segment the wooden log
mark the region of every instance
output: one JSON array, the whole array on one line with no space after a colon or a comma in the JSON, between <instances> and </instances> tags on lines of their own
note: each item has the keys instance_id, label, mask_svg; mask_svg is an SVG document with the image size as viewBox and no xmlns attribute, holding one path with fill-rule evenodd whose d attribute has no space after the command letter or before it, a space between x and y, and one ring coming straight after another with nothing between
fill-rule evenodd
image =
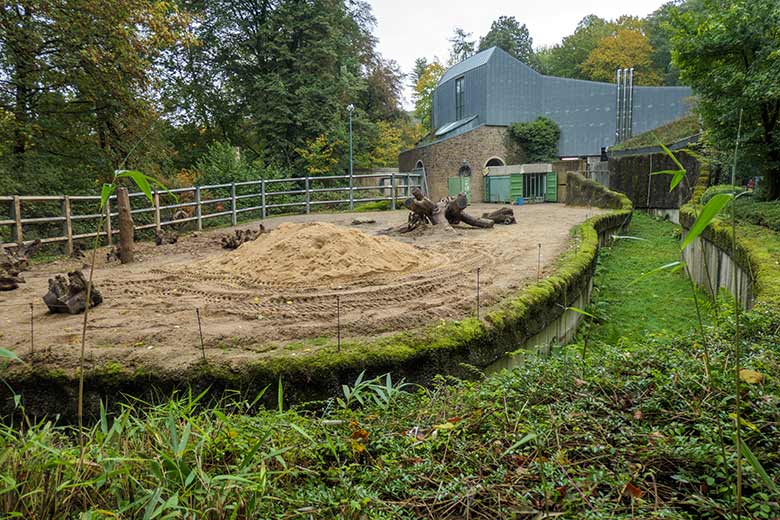
<instances>
[{"instance_id":1,"label":"wooden log","mask_svg":"<svg viewBox=\"0 0 780 520\"><path fill-rule=\"evenodd\" d=\"M490 220L497 224L503 224L507 225L516 223L516 219L512 208L507 207L501 208L492 212L483 213L481 218Z\"/></svg>"},{"instance_id":2,"label":"wooden log","mask_svg":"<svg viewBox=\"0 0 780 520\"><path fill-rule=\"evenodd\" d=\"M49 290L43 299L51 313L62 313L77 314L85 311L86 305L86 296L88 283L81 270L77 270L69 273L67 279L61 275L56 275L54 279L49 279ZM93 284L90 294L90 308L99 305L103 301L101 293Z\"/></svg>"},{"instance_id":3,"label":"wooden log","mask_svg":"<svg viewBox=\"0 0 780 520\"><path fill-rule=\"evenodd\" d=\"M128 189L123 187L117 189L118 216L119 224L119 257L122 264L132 263L134 259L134 225L132 217Z\"/></svg>"}]
</instances>

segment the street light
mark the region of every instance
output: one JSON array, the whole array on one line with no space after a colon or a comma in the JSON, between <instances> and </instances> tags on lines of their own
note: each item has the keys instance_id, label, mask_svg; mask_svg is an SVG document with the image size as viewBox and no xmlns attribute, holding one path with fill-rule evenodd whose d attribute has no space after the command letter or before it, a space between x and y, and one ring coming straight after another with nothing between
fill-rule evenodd
<instances>
[{"instance_id":1,"label":"street light","mask_svg":"<svg viewBox=\"0 0 780 520\"><path fill-rule=\"evenodd\" d=\"M349 114L349 207L351 212L354 208L353 191L353 153L352 130L352 115L355 108L354 104L350 104L346 107Z\"/></svg>"}]
</instances>

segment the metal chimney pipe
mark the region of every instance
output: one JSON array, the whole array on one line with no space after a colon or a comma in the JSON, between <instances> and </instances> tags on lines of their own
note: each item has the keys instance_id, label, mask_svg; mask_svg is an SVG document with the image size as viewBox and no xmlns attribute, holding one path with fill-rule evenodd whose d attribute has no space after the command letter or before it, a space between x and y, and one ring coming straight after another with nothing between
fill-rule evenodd
<instances>
[{"instance_id":1,"label":"metal chimney pipe","mask_svg":"<svg viewBox=\"0 0 780 520\"><path fill-rule=\"evenodd\" d=\"M630 70L628 100L629 98L628 109L628 115L627 136L632 138L633 132L633 105L634 71L633 66Z\"/></svg>"},{"instance_id":2,"label":"metal chimney pipe","mask_svg":"<svg viewBox=\"0 0 780 520\"><path fill-rule=\"evenodd\" d=\"M620 87L621 77L621 70L619 67L616 71L616 119L615 140L615 144L620 143L620 132L621 110L621 91Z\"/></svg>"},{"instance_id":3,"label":"metal chimney pipe","mask_svg":"<svg viewBox=\"0 0 780 520\"><path fill-rule=\"evenodd\" d=\"M621 133L621 141L625 140L627 136L627 121L628 99L627 95L628 79L628 69L624 68L622 72L622 106Z\"/></svg>"}]
</instances>

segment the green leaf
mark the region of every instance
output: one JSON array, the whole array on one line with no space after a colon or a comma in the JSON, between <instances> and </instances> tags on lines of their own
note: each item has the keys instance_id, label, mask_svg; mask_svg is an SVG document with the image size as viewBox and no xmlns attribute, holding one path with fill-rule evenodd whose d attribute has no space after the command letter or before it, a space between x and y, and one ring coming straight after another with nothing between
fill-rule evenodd
<instances>
[{"instance_id":1,"label":"green leaf","mask_svg":"<svg viewBox=\"0 0 780 520\"><path fill-rule=\"evenodd\" d=\"M666 154L666 155L670 157L678 167L681 170L685 171L684 167L674 155L669 148L665 145L659 140L658 141L660 146Z\"/></svg>"},{"instance_id":2,"label":"green leaf","mask_svg":"<svg viewBox=\"0 0 780 520\"><path fill-rule=\"evenodd\" d=\"M681 183L684 178L685 178L686 172L685 170L664 170L662 171L652 172L651 175L672 175L673 177L670 183L670 192Z\"/></svg>"},{"instance_id":3,"label":"green leaf","mask_svg":"<svg viewBox=\"0 0 780 520\"><path fill-rule=\"evenodd\" d=\"M742 454L752 467L755 472L759 476L769 490L776 494L780 493L780 489L774 481L769 476L759 461L749 447L745 442L741 442L740 445Z\"/></svg>"},{"instance_id":4,"label":"green leaf","mask_svg":"<svg viewBox=\"0 0 780 520\"><path fill-rule=\"evenodd\" d=\"M596 319L596 318L593 314L589 313L588 312L576 307L566 307L566 310L570 310L585 316L591 317L592 319Z\"/></svg>"},{"instance_id":5,"label":"green leaf","mask_svg":"<svg viewBox=\"0 0 780 520\"><path fill-rule=\"evenodd\" d=\"M629 287L646 278L662 271L671 270L671 272L675 272L681 268L686 264L681 261L676 261L661 266L653 269L641 275L627 284L626 287Z\"/></svg>"},{"instance_id":6,"label":"green leaf","mask_svg":"<svg viewBox=\"0 0 780 520\"><path fill-rule=\"evenodd\" d=\"M101 196L100 209L104 209L107 203L109 198L113 195L116 189L116 185L112 183L111 184L105 183L102 185Z\"/></svg>"},{"instance_id":7,"label":"green leaf","mask_svg":"<svg viewBox=\"0 0 780 520\"><path fill-rule=\"evenodd\" d=\"M21 361L19 357L14 352L4 348L0 348L0 359L4 359Z\"/></svg>"},{"instance_id":8,"label":"green leaf","mask_svg":"<svg viewBox=\"0 0 780 520\"><path fill-rule=\"evenodd\" d=\"M153 202L153 197L149 178L141 172L136 170L120 170L115 174L116 178L131 178L135 184L139 187L146 196L150 202Z\"/></svg>"},{"instance_id":9,"label":"green leaf","mask_svg":"<svg viewBox=\"0 0 780 520\"><path fill-rule=\"evenodd\" d=\"M537 438L537 434L531 432L526 435L507 449L502 455L503 457L509 454L518 448Z\"/></svg>"},{"instance_id":10,"label":"green leaf","mask_svg":"<svg viewBox=\"0 0 780 520\"><path fill-rule=\"evenodd\" d=\"M711 222L728 202L733 198L732 194L723 193L715 195L708 201L691 228L681 246L681 250L683 250L708 227Z\"/></svg>"}]
</instances>

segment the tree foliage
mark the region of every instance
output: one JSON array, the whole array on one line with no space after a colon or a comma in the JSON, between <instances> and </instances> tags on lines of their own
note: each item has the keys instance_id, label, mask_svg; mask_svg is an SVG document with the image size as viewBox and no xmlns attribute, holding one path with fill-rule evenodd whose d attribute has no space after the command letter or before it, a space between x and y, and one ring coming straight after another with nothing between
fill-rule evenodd
<instances>
[{"instance_id":1,"label":"tree foliage","mask_svg":"<svg viewBox=\"0 0 780 520\"><path fill-rule=\"evenodd\" d=\"M741 113L742 118L739 159L743 174L766 173L766 196L772 200L780 198L780 57L780 4L773 0L702 0L700 8L678 12L674 19L673 58L683 82L690 85L699 98L698 110L704 120L707 136L715 148L729 155L734 149Z\"/></svg>"},{"instance_id":2,"label":"tree foliage","mask_svg":"<svg viewBox=\"0 0 780 520\"><path fill-rule=\"evenodd\" d=\"M539 116L536 120L529 122L519 122L515 123L510 126L510 138L520 146L525 153L525 161L530 163L537 162L545 162L557 160L558 144L560 137L560 129L554 121L544 116Z\"/></svg>"},{"instance_id":3,"label":"tree foliage","mask_svg":"<svg viewBox=\"0 0 780 520\"><path fill-rule=\"evenodd\" d=\"M601 39L580 68L588 75L589 79L597 81L610 81L614 79L616 68L635 68L635 83L642 85L661 85L662 77L655 69L653 62L653 48L648 39L640 30L632 28L618 27L614 33Z\"/></svg>"},{"instance_id":4,"label":"tree foliage","mask_svg":"<svg viewBox=\"0 0 780 520\"><path fill-rule=\"evenodd\" d=\"M501 16L493 22L489 31L484 37L480 38L478 51L482 51L492 47L496 46L502 49L519 60L529 65L534 62L533 42L528 29L525 24L520 24L514 16Z\"/></svg>"},{"instance_id":5,"label":"tree foliage","mask_svg":"<svg viewBox=\"0 0 780 520\"><path fill-rule=\"evenodd\" d=\"M427 133L432 130L432 114L433 92L446 69L438 61L434 61L426 66L414 88L413 97L415 104L415 117L420 121L423 128L423 132Z\"/></svg>"},{"instance_id":6,"label":"tree foliage","mask_svg":"<svg viewBox=\"0 0 780 520\"><path fill-rule=\"evenodd\" d=\"M451 45L449 63L450 66L460 62L475 54L475 41L471 39L472 34L459 27L455 29L453 34L449 41Z\"/></svg>"}]
</instances>

